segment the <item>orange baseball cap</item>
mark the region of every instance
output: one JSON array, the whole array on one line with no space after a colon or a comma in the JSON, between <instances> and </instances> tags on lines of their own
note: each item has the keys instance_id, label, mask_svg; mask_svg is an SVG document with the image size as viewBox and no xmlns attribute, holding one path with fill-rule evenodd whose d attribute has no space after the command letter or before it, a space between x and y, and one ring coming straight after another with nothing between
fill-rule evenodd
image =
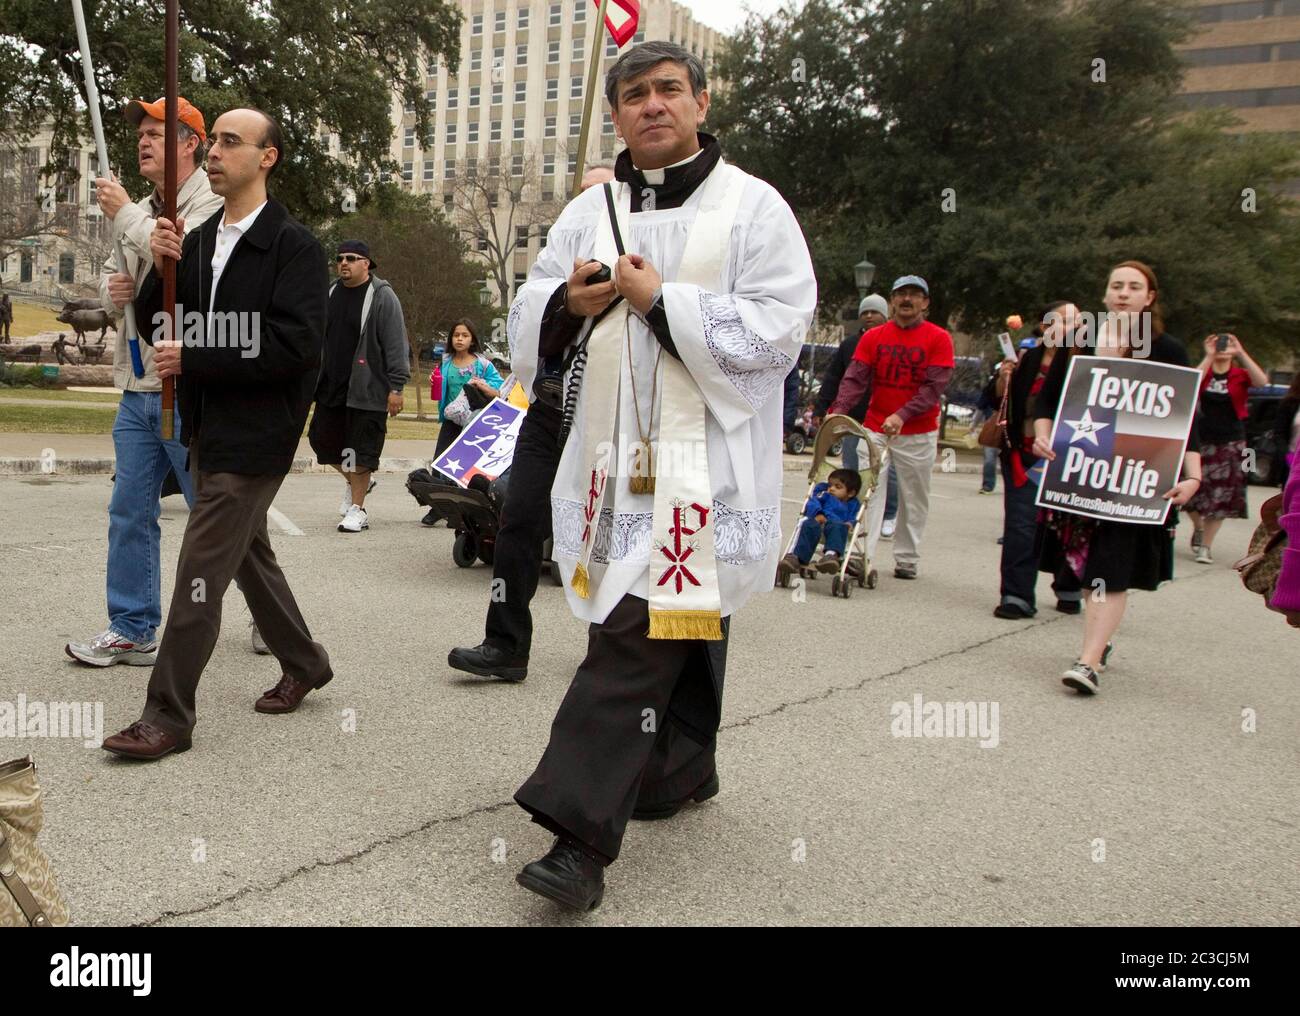
<instances>
[{"instance_id":1,"label":"orange baseball cap","mask_svg":"<svg viewBox=\"0 0 1300 1016\"><path fill-rule=\"evenodd\" d=\"M165 120L165 97L151 103L140 100L133 100L126 105L124 112L125 119L133 125L138 126L143 118L147 115L161 121ZM178 97L178 121L184 124L197 134L201 142L206 144L207 138L203 115L183 97Z\"/></svg>"}]
</instances>

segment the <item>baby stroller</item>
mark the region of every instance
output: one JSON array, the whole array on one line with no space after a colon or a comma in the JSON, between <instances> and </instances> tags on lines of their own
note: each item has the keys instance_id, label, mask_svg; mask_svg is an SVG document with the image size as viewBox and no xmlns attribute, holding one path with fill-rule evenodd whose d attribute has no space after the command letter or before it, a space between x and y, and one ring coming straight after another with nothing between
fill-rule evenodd
<instances>
[{"instance_id":1,"label":"baby stroller","mask_svg":"<svg viewBox=\"0 0 1300 1016\"><path fill-rule=\"evenodd\" d=\"M862 486L859 492L860 508L853 522L839 570L832 578L831 592L833 596L849 598L853 582L862 588L875 589L878 579L877 572L866 558L866 521L871 498L875 496L879 480L888 464L888 450L879 450L860 423L845 414L826 417L817 433L813 451L813 461L808 474L810 482L807 497L811 497L816 484L825 482L836 467L829 459L832 449L840 448L843 436L854 435L861 439L858 448ZM798 540L800 528L806 520L801 518L791 535L784 553L792 553ZM819 573L810 565L799 570L804 579L815 579ZM788 588L789 577L778 574L777 585ZM868 459L864 468L862 461Z\"/></svg>"}]
</instances>

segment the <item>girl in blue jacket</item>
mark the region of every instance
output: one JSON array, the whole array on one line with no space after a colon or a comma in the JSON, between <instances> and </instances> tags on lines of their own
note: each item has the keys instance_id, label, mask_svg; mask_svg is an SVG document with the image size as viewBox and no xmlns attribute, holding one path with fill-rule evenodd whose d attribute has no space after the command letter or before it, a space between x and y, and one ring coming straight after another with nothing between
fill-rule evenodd
<instances>
[{"instance_id":1,"label":"girl in blue jacket","mask_svg":"<svg viewBox=\"0 0 1300 1016\"><path fill-rule=\"evenodd\" d=\"M440 431L434 455L437 459L462 431L464 425L446 417L446 410L467 386L476 389L489 399L499 396L503 379L493 364L483 355L473 324L468 320L461 320L453 327L441 364L431 376L432 390L438 395Z\"/></svg>"}]
</instances>

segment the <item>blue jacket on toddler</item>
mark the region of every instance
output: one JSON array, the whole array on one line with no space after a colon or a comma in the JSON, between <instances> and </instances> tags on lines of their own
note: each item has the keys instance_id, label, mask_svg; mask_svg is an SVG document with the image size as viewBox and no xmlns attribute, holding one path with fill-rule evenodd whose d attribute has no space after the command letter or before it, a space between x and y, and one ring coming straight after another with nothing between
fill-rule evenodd
<instances>
[{"instance_id":1,"label":"blue jacket on toddler","mask_svg":"<svg viewBox=\"0 0 1300 1016\"><path fill-rule=\"evenodd\" d=\"M811 520L819 514L825 515L828 523L847 523L851 525L856 518L860 508L860 501L855 497L843 502L829 493L829 483L820 483L815 486L812 494L804 506L803 515Z\"/></svg>"}]
</instances>

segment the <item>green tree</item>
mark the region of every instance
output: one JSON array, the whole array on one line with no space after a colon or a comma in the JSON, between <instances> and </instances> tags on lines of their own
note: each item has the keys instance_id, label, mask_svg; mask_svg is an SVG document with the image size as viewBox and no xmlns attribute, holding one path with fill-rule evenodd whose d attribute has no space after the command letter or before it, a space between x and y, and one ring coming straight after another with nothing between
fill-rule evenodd
<instances>
[{"instance_id":1,"label":"green tree","mask_svg":"<svg viewBox=\"0 0 1300 1016\"><path fill-rule=\"evenodd\" d=\"M1133 256L1151 262L1160 276L1171 330L1188 338L1227 326L1240 327L1251 348L1295 344L1300 235L1282 184L1299 173L1296 146L1280 138L1226 133L1231 120L1221 113L1187 116L1177 97L1182 68L1173 47L1192 30L1184 9L1161 0L876 0L813 0L765 18L751 17L714 69L728 83L710 114L730 157L773 183L789 198L812 243L826 317L855 297L851 266L865 255L878 265L881 280L916 271L931 280L935 319L957 318L968 331L990 330L1012 310L1032 314L1048 299L1067 298L1098 308L1108 264Z\"/></svg>"},{"instance_id":2,"label":"green tree","mask_svg":"<svg viewBox=\"0 0 1300 1016\"><path fill-rule=\"evenodd\" d=\"M264 109L282 124L286 150L273 182L274 193L302 220L312 225L335 217L346 194L363 190L367 181L398 170L390 157L392 96L395 90L416 112L419 137L431 132L430 110L425 97L425 69L431 56L444 55L453 69L459 60L460 6L452 0L180 0L180 92L202 110L210 126L220 112L242 105ZM0 0L0 140L27 137L42 123L52 121L56 132L51 164L89 128L72 6L65 0ZM112 165L133 195L145 187L136 170L134 134L120 113L130 99L159 97L164 91L163 6L155 0L85 0L88 29ZM346 158L332 159L319 136L334 133Z\"/></svg>"},{"instance_id":3,"label":"green tree","mask_svg":"<svg viewBox=\"0 0 1300 1016\"><path fill-rule=\"evenodd\" d=\"M484 273L481 263L472 258L456 227L446 219L429 194L412 195L394 185L377 187L371 199L354 213L338 219L321 231L322 242L331 255L341 239L365 240L379 268L374 272L389 283L401 302L410 348L412 379L416 389L416 414L424 419L423 390L425 381L419 362L420 353L431 348L446 335L454 321L479 313L479 291Z\"/></svg>"}]
</instances>

